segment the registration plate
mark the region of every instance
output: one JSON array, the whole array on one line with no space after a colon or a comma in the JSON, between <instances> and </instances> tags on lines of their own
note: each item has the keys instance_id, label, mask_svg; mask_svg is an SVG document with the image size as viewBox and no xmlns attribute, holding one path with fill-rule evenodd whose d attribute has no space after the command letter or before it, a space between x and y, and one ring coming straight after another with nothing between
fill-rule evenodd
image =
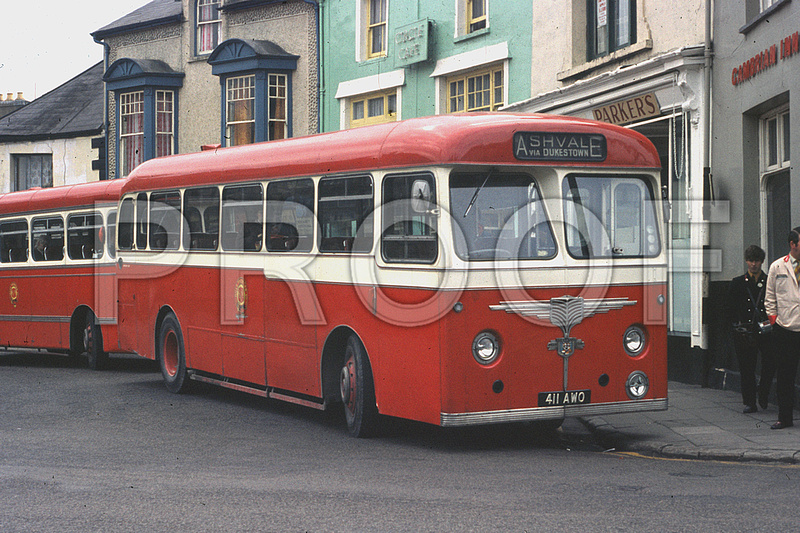
<instances>
[{"instance_id":1,"label":"registration plate","mask_svg":"<svg viewBox=\"0 0 800 533\"><path fill-rule=\"evenodd\" d=\"M567 391L545 392L538 393L538 403L539 407L563 406L571 405L590 404L590 400L591 390L585 390Z\"/></svg>"}]
</instances>

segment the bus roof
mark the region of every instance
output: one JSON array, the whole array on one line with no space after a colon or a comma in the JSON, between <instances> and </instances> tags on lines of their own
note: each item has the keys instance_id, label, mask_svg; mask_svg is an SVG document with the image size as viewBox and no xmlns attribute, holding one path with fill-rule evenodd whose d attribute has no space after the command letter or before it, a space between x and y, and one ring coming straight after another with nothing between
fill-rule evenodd
<instances>
[{"instance_id":1,"label":"bus roof","mask_svg":"<svg viewBox=\"0 0 800 533\"><path fill-rule=\"evenodd\" d=\"M289 177L313 176L346 172L445 164L475 164L486 165L523 164L558 166L594 166L660 169L660 160L652 143L639 133L621 127L580 118L535 114L489 113L471 113L454 115L441 115L309 136L153 159L142 164L133 170L123 191L174 188L207 184ZM515 158L512 140L516 132L552 132L574 134L601 134L606 138L607 154L603 162L523 161Z\"/></svg>"},{"instance_id":2,"label":"bus roof","mask_svg":"<svg viewBox=\"0 0 800 533\"><path fill-rule=\"evenodd\" d=\"M103 181L56 187L38 188L15 192L0 194L0 216L15 214L60 210L65 208L94 207L100 205L117 204L126 179L117 180Z\"/></svg>"}]
</instances>

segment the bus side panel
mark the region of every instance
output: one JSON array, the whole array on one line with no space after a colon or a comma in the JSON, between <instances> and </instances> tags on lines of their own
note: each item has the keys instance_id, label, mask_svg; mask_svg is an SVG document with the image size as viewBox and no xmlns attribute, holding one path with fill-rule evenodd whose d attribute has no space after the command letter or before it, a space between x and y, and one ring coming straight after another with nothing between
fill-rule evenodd
<instances>
[{"instance_id":1,"label":"bus side panel","mask_svg":"<svg viewBox=\"0 0 800 533\"><path fill-rule=\"evenodd\" d=\"M222 322L221 326L223 375L228 378L265 386L266 382L264 335L263 296L265 280L261 271L247 271L236 269L222 269L221 274L221 296Z\"/></svg>"},{"instance_id":2,"label":"bus side panel","mask_svg":"<svg viewBox=\"0 0 800 533\"><path fill-rule=\"evenodd\" d=\"M26 342L30 323L29 319L31 302L31 288L32 282L23 270L13 269L3 269L0 288L2 296L0 300L0 316L3 320L0 324L0 343L5 346L24 346Z\"/></svg>"},{"instance_id":3,"label":"bus side panel","mask_svg":"<svg viewBox=\"0 0 800 533\"><path fill-rule=\"evenodd\" d=\"M277 279L267 279L265 287L264 306L263 310L266 334L266 369L269 385L278 389L294 391L310 396L321 397L320 372L316 338L316 322L320 319L317 309L317 303L313 284L306 282L290 282Z\"/></svg>"}]
</instances>

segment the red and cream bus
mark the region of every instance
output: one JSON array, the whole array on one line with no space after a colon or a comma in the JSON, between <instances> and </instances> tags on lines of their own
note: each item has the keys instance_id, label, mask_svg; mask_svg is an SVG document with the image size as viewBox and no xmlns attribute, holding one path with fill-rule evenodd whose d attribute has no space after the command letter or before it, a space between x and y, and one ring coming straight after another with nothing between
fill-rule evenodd
<instances>
[{"instance_id":1,"label":"red and cream bus","mask_svg":"<svg viewBox=\"0 0 800 533\"><path fill-rule=\"evenodd\" d=\"M653 145L640 134L620 127L573 118L504 114L467 114L432 117L292 139L155 159L136 167L123 187L117 229L120 347L159 361L168 390L182 393L193 379L322 409L343 403L349 432L359 437L374 431L380 414L447 426L562 419L571 416L667 409L666 320L666 258L659 198L660 161Z\"/></svg>"},{"instance_id":2,"label":"red and cream bus","mask_svg":"<svg viewBox=\"0 0 800 533\"><path fill-rule=\"evenodd\" d=\"M118 180L52 188L34 189L0 195L0 289L5 295L0 301L0 345L6 348L24 347L68 352L76 357L85 353L90 367L96 369L106 360L108 347L116 348L115 248L113 238L105 238L115 233L116 210L124 180Z\"/></svg>"}]
</instances>

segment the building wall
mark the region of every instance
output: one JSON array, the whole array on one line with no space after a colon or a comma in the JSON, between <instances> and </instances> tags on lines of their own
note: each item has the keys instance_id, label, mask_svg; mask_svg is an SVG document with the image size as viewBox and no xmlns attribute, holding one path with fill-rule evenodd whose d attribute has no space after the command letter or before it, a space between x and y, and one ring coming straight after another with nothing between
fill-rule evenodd
<instances>
[{"instance_id":1,"label":"building wall","mask_svg":"<svg viewBox=\"0 0 800 533\"><path fill-rule=\"evenodd\" d=\"M531 57L531 3L524 1L502 2L495 0L488 1L488 28L463 36L462 19L457 19L457 7L463 5L465 0L448 0L444 2L422 2L418 0L391 0L388 5L388 43L386 57L363 59L363 18L358 10L362 5L362 0L340 0L323 3L322 29L323 35L323 130L328 131L346 128L348 124L342 122L342 84L357 84L362 81L365 88L377 77L392 77L389 83L399 86L400 94L398 119L403 119L445 112L446 104L442 87L437 91L437 80L431 76L444 60L447 70L461 62L467 70L482 52L497 54L507 46L507 94L506 103L526 98L530 95ZM423 19L429 19L429 42L427 60L406 65L398 61L399 49L405 44L397 40L398 30ZM385 78L380 78L373 87L378 88Z\"/></svg>"},{"instance_id":2,"label":"building wall","mask_svg":"<svg viewBox=\"0 0 800 533\"><path fill-rule=\"evenodd\" d=\"M535 66L531 73L531 97L619 68L623 65L635 64L685 46L701 44L704 39L705 5L704 0L677 0L669 2L636 1L636 44L596 60L587 60L587 0L533 0L532 51Z\"/></svg>"},{"instance_id":3,"label":"building wall","mask_svg":"<svg viewBox=\"0 0 800 533\"><path fill-rule=\"evenodd\" d=\"M53 186L69 185L93 181L97 181L99 177L98 171L92 169L92 160L97 157L97 151L91 147L91 137L78 138L49 140L13 143L0 143L0 193L11 192L13 176L12 161L12 155L19 154L52 154L53 176Z\"/></svg>"},{"instance_id":4,"label":"building wall","mask_svg":"<svg viewBox=\"0 0 800 533\"><path fill-rule=\"evenodd\" d=\"M766 19L760 21L746 32L739 31L746 23L746 1L741 0L725 7L719 6L715 9L714 108L713 120L715 135L712 148L715 180L718 196L730 202L730 223L713 229L712 246L723 251L723 269L711 279L723 282L743 272L743 250L750 244L756 244L767 250L769 259L784 255L788 250L782 236L778 236L778 246L771 246L766 224L768 214L765 199L765 183L760 162L759 122L762 116L779 107L788 105L790 123L795 131L800 121L800 92L796 91L796 80L800 79L800 52L781 57L781 41L800 31L800 5L787 2ZM734 85L732 72L772 47L776 47L776 62ZM786 169L790 177L790 205L795 206L800 202L800 175L790 166ZM800 159L800 138L791 134L790 159ZM790 225L784 232L800 224L800 213L795 208L791 213Z\"/></svg>"},{"instance_id":5,"label":"building wall","mask_svg":"<svg viewBox=\"0 0 800 533\"><path fill-rule=\"evenodd\" d=\"M220 77L213 75L206 56L195 56L194 0L183 0L184 22L177 24L169 24L107 37L105 41L109 46L108 65L121 58L162 60L175 71L184 74L183 85L177 92L177 154L199 151L203 145L221 143L221 93ZM291 136L300 136L316 133L318 128L317 41L316 8L303 0L291 0L230 12L223 12L220 42L233 38L269 40L277 44L290 54L300 56L292 76ZM116 106L112 93L109 99L109 177L117 177L117 139Z\"/></svg>"},{"instance_id":6,"label":"building wall","mask_svg":"<svg viewBox=\"0 0 800 533\"><path fill-rule=\"evenodd\" d=\"M715 6L712 163L716 196L731 206L728 223L711 225L710 248L721 251L722 265L719 271L711 273L709 292L709 326L712 333L709 366L718 369L738 369L730 336L730 325L723 318L729 279L744 273L746 267L743 258L744 249L751 244L759 245L767 252L766 271L770 261L788 253L787 234L791 228L800 224L800 213L794 206L800 205L800 176L794 168L800 155L800 138L795 132L800 121L800 92L796 90L796 80L800 79L800 41L795 47L792 37L800 37L800 3L782 1L765 17L758 18L758 1L740 0ZM785 167L766 172L763 165L764 146L762 119L778 110L788 112L790 128L788 158ZM781 177L788 178L789 191L781 190L775 200L782 208L767 203L770 180ZM770 225L774 218L780 219L773 230ZM768 57L774 46L775 57Z\"/></svg>"}]
</instances>

